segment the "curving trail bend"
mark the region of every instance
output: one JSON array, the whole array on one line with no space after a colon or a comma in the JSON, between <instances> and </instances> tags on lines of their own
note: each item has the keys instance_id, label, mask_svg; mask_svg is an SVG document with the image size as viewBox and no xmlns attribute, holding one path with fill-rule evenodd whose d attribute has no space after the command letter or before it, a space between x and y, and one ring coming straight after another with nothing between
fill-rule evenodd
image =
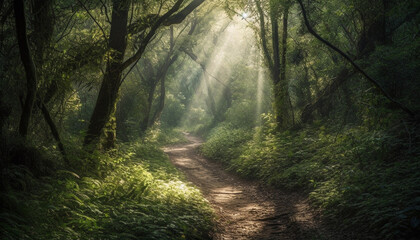
<instances>
[{"instance_id":1,"label":"curving trail bend","mask_svg":"<svg viewBox=\"0 0 420 240\"><path fill-rule=\"evenodd\" d=\"M180 144L164 148L164 150L169 156L173 164L179 169L186 174L188 180L200 188L205 198L211 203L218 217L218 225L214 238L227 240L232 239L259 239L347 239L344 235L325 230L314 212L310 208L306 199L297 193L283 192L277 189L265 187L254 181L245 180L224 170L221 164L206 159L199 154L198 147L203 143L199 138L186 134L189 143Z\"/></svg>"}]
</instances>

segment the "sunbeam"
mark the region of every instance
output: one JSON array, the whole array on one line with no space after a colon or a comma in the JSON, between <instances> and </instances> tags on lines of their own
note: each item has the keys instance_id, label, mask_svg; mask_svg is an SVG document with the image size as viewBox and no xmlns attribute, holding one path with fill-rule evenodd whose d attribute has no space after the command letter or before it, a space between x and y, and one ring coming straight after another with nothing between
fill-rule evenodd
<instances>
[{"instance_id":1,"label":"sunbeam","mask_svg":"<svg viewBox=\"0 0 420 240\"><path fill-rule=\"evenodd\" d=\"M263 93L264 91L264 81L265 77L262 60L261 61L261 57L260 56L258 72L257 89L257 98L256 117L256 122L258 127L261 123L261 116L260 116L262 112Z\"/></svg>"},{"instance_id":2,"label":"sunbeam","mask_svg":"<svg viewBox=\"0 0 420 240\"><path fill-rule=\"evenodd\" d=\"M217 113L217 107L224 98L224 92L228 86L232 78L232 68L241 62L245 62L251 64L254 60L253 48L254 40L252 32L240 18L236 17L227 21L225 17L220 17L220 21L216 23L214 28L206 37L205 45L214 45L211 54L206 53L203 51L199 51L197 63L201 65L201 74L198 87L195 92L185 114L182 119L183 123L191 124L190 120L197 111L201 112L197 109L202 109L206 111L215 118ZM219 13L221 16L225 15L224 11Z\"/></svg>"}]
</instances>

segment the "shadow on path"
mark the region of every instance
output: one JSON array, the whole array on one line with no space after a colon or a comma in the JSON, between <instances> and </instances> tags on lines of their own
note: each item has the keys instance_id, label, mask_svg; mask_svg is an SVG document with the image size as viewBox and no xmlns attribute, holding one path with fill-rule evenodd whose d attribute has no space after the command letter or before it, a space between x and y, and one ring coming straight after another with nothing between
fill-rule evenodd
<instances>
[{"instance_id":1,"label":"shadow on path","mask_svg":"<svg viewBox=\"0 0 420 240\"><path fill-rule=\"evenodd\" d=\"M198 154L198 147L203 143L199 138L186 134L189 143L171 146L164 149L175 166L186 174L188 180L200 188L204 196L211 204L215 210L218 217L218 229L213 239L291 239L342 239L332 236L321 229L314 213L310 208L305 198L296 193L283 192L277 189L265 187L254 181L245 180L224 170L221 164L207 160Z\"/></svg>"}]
</instances>

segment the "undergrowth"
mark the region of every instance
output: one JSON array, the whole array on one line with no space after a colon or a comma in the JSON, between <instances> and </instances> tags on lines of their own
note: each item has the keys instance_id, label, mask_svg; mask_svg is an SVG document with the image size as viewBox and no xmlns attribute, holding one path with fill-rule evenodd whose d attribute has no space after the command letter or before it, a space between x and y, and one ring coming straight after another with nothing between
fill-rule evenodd
<instances>
[{"instance_id":1,"label":"undergrowth","mask_svg":"<svg viewBox=\"0 0 420 240\"><path fill-rule=\"evenodd\" d=\"M214 160L218 160L223 162L228 163L233 159L238 158L245 149L244 144L253 136L250 132L244 129L234 129L231 125L227 124L223 125L223 124L215 128L210 132L208 138L205 144L201 148L201 150L205 156L209 157Z\"/></svg>"},{"instance_id":2,"label":"undergrowth","mask_svg":"<svg viewBox=\"0 0 420 240\"><path fill-rule=\"evenodd\" d=\"M60 170L54 170L54 173L42 176L36 176L23 165L10 165L2 169L2 183L0 223L0 239L210 239L212 230L213 214L208 202L204 199L198 189L187 183L182 175L171 164L168 158L159 147L162 142L157 135L149 134L146 140L126 145L120 145L119 151L108 154L97 153L89 158L98 161L98 170L101 174L87 174L86 169ZM70 161L75 161L80 155L75 155Z\"/></svg>"},{"instance_id":3,"label":"undergrowth","mask_svg":"<svg viewBox=\"0 0 420 240\"><path fill-rule=\"evenodd\" d=\"M259 179L268 184L293 190L299 189L307 192L314 205L323 209L326 216L340 223L342 227L361 232L368 232L380 239L409 239L420 235L420 155L419 140L411 130L402 124L395 127L391 130L370 129L360 126L339 127L322 125L320 122L300 130L275 133L275 127L269 120L261 127L256 129L254 136L250 137L246 131L223 126L213 130L202 149L204 156L227 163L228 168L244 176Z\"/></svg>"}]
</instances>

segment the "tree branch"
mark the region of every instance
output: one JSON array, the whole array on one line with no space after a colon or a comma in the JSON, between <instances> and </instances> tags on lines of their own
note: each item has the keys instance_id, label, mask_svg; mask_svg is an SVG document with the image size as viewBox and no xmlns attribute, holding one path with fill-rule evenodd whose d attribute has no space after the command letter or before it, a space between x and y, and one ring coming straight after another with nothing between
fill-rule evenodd
<instances>
[{"instance_id":1,"label":"tree branch","mask_svg":"<svg viewBox=\"0 0 420 240\"><path fill-rule=\"evenodd\" d=\"M100 29L101 30L106 41L108 41L107 36L104 29L102 27L93 16L81 0L78 0L78 1L82 6L90 17Z\"/></svg>"},{"instance_id":2,"label":"tree branch","mask_svg":"<svg viewBox=\"0 0 420 240\"><path fill-rule=\"evenodd\" d=\"M19 129L18 129L20 137L26 138L30 121L33 105L36 97L37 83L37 79L35 66L33 61L29 47L26 28L25 11L24 0L15 0L13 4L14 10L16 29L16 33L19 49L20 57L25 71L26 79L26 98L23 106L19 124Z\"/></svg>"},{"instance_id":3,"label":"tree branch","mask_svg":"<svg viewBox=\"0 0 420 240\"><path fill-rule=\"evenodd\" d=\"M205 65L199 61L198 62L198 57L192 52L184 48L180 49L189 56L192 60L198 64L199 64L203 71L205 73L210 76L222 85L227 88L229 88L229 86L228 86L220 80L213 75L208 72Z\"/></svg>"},{"instance_id":4,"label":"tree branch","mask_svg":"<svg viewBox=\"0 0 420 240\"><path fill-rule=\"evenodd\" d=\"M273 61L271 57L270 56L267 44L266 36L265 25L264 13L262 9L261 4L259 0L255 0L256 6L259 14L260 22L260 36L262 44L263 52L269 66L269 69L273 69Z\"/></svg>"},{"instance_id":5,"label":"tree branch","mask_svg":"<svg viewBox=\"0 0 420 240\"><path fill-rule=\"evenodd\" d=\"M182 10L177 13L178 14L173 15L167 19L164 23L165 26L169 26L174 24L178 24L182 22L190 13L202 4L205 0L193 0L191 3Z\"/></svg>"},{"instance_id":6,"label":"tree branch","mask_svg":"<svg viewBox=\"0 0 420 240\"><path fill-rule=\"evenodd\" d=\"M304 20L306 26L308 30L313 36L333 50L338 53L344 58L360 73L379 90L389 101L412 117L415 117L415 115L412 111L402 104L391 97L378 82L371 77L354 62L349 56L326 40L324 39L314 31L309 22L306 11L302 2L302 0L297 0L301 7Z\"/></svg>"},{"instance_id":7,"label":"tree branch","mask_svg":"<svg viewBox=\"0 0 420 240\"><path fill-rule=\"evenodd\" d=\"M145 37L141 43L139 48L135 54L131 57L126 60L122 65L122 70L128 67L132 64L136 62L141 57L147 46L150 41L155 34L156 32L162 24L164 22L174 13L179 9L183 1L184 0L178 0L171 9L157 20L151 28L149 32Z\"/></svg>"},{"instance_id":8,"label":"tree branch","mask_svg":"<svg viewBox=\"0 0 420 240\"><path fill-rule=\"evenodd\" d=\"M202 4L205 0L194 0L182 10L175 14L169 17L164 21L162 25L167 26L168 26L181 23L190 13ZM128 26L128 30L130 34L135 34L146 30L146 29L151 27L151 23L147 21L151 21L156 18L159 17L159 14L150 14L140 19L140 20L133 23Z\"/></svg>"}]
</instances>

